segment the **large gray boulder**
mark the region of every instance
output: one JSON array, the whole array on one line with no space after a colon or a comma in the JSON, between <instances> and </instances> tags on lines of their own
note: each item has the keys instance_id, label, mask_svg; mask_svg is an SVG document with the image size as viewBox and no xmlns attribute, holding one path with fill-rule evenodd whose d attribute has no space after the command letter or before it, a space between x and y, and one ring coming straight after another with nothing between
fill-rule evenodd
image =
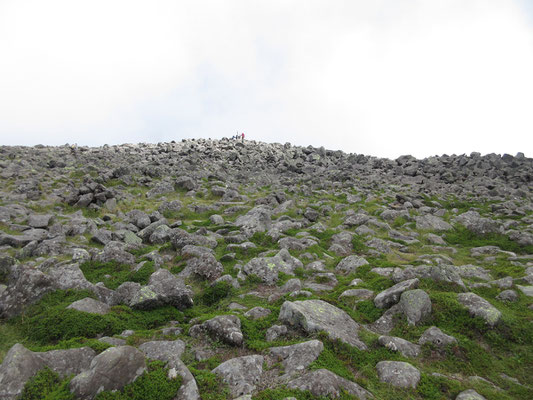
<instances>
[{"instance_id":1,"label":"large gray boulder","mask_svg":"<svg viewBox=\"0 0 533 400\"><path fill-rule=\"evenodd\" d=\"M80 373L73 378L70 383L70 389L78 399L92 399L99 393L103 391L108 391L119 390L139 377L146 371L146 364L144 354L135 348L130 346L118 346L109 348L94 358L91 362L89 368Z\"/></svg>"},{"instance_id":2,"label":"large gray boulder","mask_svg":"<svg viewBox=\"0 0 533 400\"><path fill-rule=\"evenodd\" d=\"M241 321L236 315L220 315L211 319L204 322L204 323L192 326L189 331L189 335L193 337L198 337L203 334L207 334L213 338L234 346L241 346L243 342L243 335L241 331Z\"/></svg>"},{"instance_id":3,"label":"large gray boulder","mask_svg":"<svg viewBox=\"0 0 533 400\"><path fill-rule=\"evenodd\" d=\"M321 341L315 340L310 341L288 346L269 348L269 354L282 364L285 375L291 375L296 372L301 372L314 361L318 358L324 347Z\"/></svg>"},{"instance_id":4,"label":"large gray boulder","mask_svg":"<svg viewBox=\"0 0 533 400\"><path fill-rule=\"evenodd\" d=\"M338 339L361 350L366 350L367 346L359 339L357 334L360 327L346 312L322 300L307 300L294 302L286 301L282 305L279 316L279 321L288 325L302 329L309 334L321 331L325 331L333 339Z\"/></svg>"},{"instance_id":5,"label":"large gray boulder","mask_svg":"<svg viewBox=\"0 0 533 400\"><path fill-rule=\"evenodd\" d=\"M337 272L349 273L354 272L360 267L369 264L365 258L355 255L351 255L346 257L339 262L335 268Z\"/></svg>"},{"instance_id":6,"label":"large gray boulder","mask_svg":"<svg viewBox=\"0 0 533 400\"><path fill-rule=\"evenodd\" d=\"M405 388L416 388L420 380L420 371L410 364L405 362L391 361L379 361L376 366L378 377L381 382L384 382L396 387Z\"/></svg>"},{"instance_id":7,"label":"large gray boulder","mask_svg":"<svg viewBox=\"0 0 533 400\"><path fill-rule=\"evenodd\" d=\"M260 205L253 208L244 215L238 217L235 222L235 226L240 227L241 230L247 237L251 237L254 233L259 232L264 232L269 230L271 225L271 221L272 211L268 206Z\"/></svg>"},{"instance_id":8,"label":"large gray boulder","mask_svg":"<svg viewBox=\"0 0 533 400\"><path fill-rule=\"evenodd\" d=\"M393 286L379 293L374 299L374 303L376 307L381 308L387 308L397 303L400 299L401 294L405 291L413 289L417 287L420 281L416 278L400 282Z\"/></svg>"},{"instance_id":9,"label":"large gray boulder","mask_svg":"<svg viewBox=\"0 0 533 400\"><path fill-rule=\"evenodd\" d=\"M193 294L190 288L185 285L182 280L175 276L169 271L165 269L159 269L153 273L150 277L148 285L141 287L133 296L128 304L133 308L145 310L153 309L165 305L171 305L179 309L184 309L193 306L192 294Z\"/></svg>"},{"instance_id":10,"label":"large gray boulder","mask_svg":"<svg viewBox=\"0 0 533 400\"><path fill-rule=\"evenodd\" d=\"M302 376L289 382L286 386L291 389L296 389L304 391L310 391L312 395L318 397L322 396L326 397L337 398L341 395L342 391L346 391L349 394L363 400L373 398L372 394L354 382L348 380L339 376L328 370L324 369L321 369L309 372Z\"/></svg>"},{"instance_id":11,"label":"large gray boulder","mask_svg":"<svg viewBox=\"0 0 533 400\"><path fill-rule=\"evenodd\" d=\"M303 267L303 263L296 258L291 256L287 249L282 249L274 257L258 257L251 260L243 266L242 271L245 275L256 275L264 282L269 285L272 285L276 283L278 279L278 273L282 272L286 274L294 275L294 269Z\"/></svg>"},{"instance_id":12,"label":"large gray boulder","mask_svg":"<svg viewBox=\"0 0 533 400\"><path fill-rule=\"evenodd\" d=\"M88 368L92 360L96 355L95 351L87 347L65 350L57 350L46 352L33 352L27 349L21 344L15 344L6 354L0 367L0 399L5 400L9 400L17 398L20 394L26 382L40 370L47 367L54 371L63 377L73 374L77 374Z\"/></svg>"},{"instance_id":13,"label":"large gray boulder","mask_svg":"<svg viewBox=\"0 0 533 400\"><path fill-rule=\"evenodd\" d=\"M471 315L482 318L490 327L494 327L498 323L501 318L501 312L497 308L492 305L486 300L479 296L471 292L467 293L462 293L458 294L458 301L468 309Z\"/></svg>"},{"instance_id":14,"label":"large gray boulder","mask_svg":"<svg viewBox=\"0 0 533 400\"><path fill-rule=\"evenodd\" d=\"M487 218L481 217L479 213L472 210L459 215L454 220L454 221L466 227L470 231L479 235L483 235L491 233L500 233L500 225L495 221L491 219Z\"/></svg>"},{"instance_id":15,"label":"large gray boulder","mask_svg":"<svg viewBox=\"0 0 533 400\"><path fill-rule=\"evenodd\" d=\"M210 254L209 252L205 252L197 257L190 258L187 262L187 268L190 268L192 272L202 277L211 281L215 280L222 276L224 269L223 265L217 261L213 254Z\"/></svg>"},{"instance_id":16,"label":"large gray boulder","mask_svg":"<svg viewBox=\"0 0 533 400\"><path fill-rule=\"evenodd\" d=\"M427 318L431 315L432 305L429 295L424 291L420 289L415 289L406 291L401 294L399 304L403 312L407 319L409 325L416 325Z\"/></svg>"},{"instance_id":17,"label":"large gray boulder","mask_svg":"<svg viewBox=\"0 0 533 400\"><path fill-rule=\"evenodd\" d=\"M237 357L224 362L211 371L221 377L224 382L228 384L231 394L234 398L240 396L251 394L260 381L263 370L262 366L263 366L264 357L259 355L251 355L249 356Z\"/></svg>"}]
</instances>

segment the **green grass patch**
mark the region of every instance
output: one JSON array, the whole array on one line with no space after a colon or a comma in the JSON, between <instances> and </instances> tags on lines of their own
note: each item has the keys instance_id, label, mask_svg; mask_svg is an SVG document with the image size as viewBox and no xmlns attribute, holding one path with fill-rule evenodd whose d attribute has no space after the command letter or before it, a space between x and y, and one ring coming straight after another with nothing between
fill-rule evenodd
<instances>
[{"instance_id":1,"label":"green grass patch","mask_svg":"<svg viewBox=\"0 0 533 400\"><path fill-rule=\"evenodd\" d=\"M488 246L488 245L497 246L502 250L509 251L519 254L533 254L533 245L529 245L525 246L511 240L505 235L496 233L492 233L484 235L479 235L462 226L457 226L454 230L446 233L445 240L452 245L458 245L469 248L475 247Z\"/></svg>"},{"instance_id":2,"label":"green grass patch","mask_svg":"<svg viewBox=\"0 0 533 400\"><path fill-rule=\"evenodd\" d=\"M20 400L74 400L75 396L69 391L69 384L72 377L61 378L58 373L54 372L50 368L46 367L41 370L26 383L21 394L18 398Z\"/></svg>"},{"instance_id":3,"label":"green grass patch","mask_svg":"<svg viewBox=\"0 0 533 400\"><path fill-rule=\"evenodd\" d=\"M131 270L131 266L114 262L101 263L94 261L87 261L79 266L87 280L93 283L103 282L106 287L113 290L117 288L123 283L129 281L138 283L142 285L147 284L150 276L155 270L153 266L155 264L151 261L146 262L138 271Z\"/></svg>"}]
</instances>

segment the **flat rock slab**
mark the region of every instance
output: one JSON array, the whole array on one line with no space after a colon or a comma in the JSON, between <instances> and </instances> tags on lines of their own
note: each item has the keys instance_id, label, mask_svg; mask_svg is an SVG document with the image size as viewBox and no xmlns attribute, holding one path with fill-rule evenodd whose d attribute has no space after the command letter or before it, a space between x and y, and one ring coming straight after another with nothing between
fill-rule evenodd
<instances>
[{"instance_id":1,"label":"flat rock slab","mask_svg":"<svg viewBox=\"0 0 533 400\"><path fill-rule=\"evenodd\" d=\"M168 362L168 367L174 368L177 360L181 359L181 356L185 350L185 343L179 339L174 341L154 341L146 342L140 345L139 348L148 358Z\"/></svg>"},{"instance_id":2,"label":"flat rock slab","mask_svg":"<svg viewBox=\"0 0 533 400\"><path fill-rule=\"evenodd\" d=\"M391 384L392 386L404 388L416 388L420 379L420 371L410 364L405 362L389 361L382 361L377 363L376 368L380 381Z\"/></svg>"},{"instance_id":3,"label":"flat rock slab","mask_svg":"<svg viewBox=\"0 0 533 400\"><path fill-rule=\"evenodd\" d=\"M110 308L107 304L94 299L88 297L74 302L67 306L67 309L73 309L81 312L85 312L90 313L103 315L109 312Z\"/></svg>"},{"instance_id":4,"label":"flat rock slab","mask_svg":"<svg viewBox=\"0 0 533 400\"><path fill-rule=\"evenodd\" d=\"M354 272L360 267L369 264L365 258L355 255L350 255L339 262L335 268L336 271L339 272L349 273Z\"/></svg>"},{"instance_id":5,"label":"flat rock slab","mask_svg":"<svg viewBox=\"0 0 533 400\"><path fill-rule=\"evenodd\" d=\"M415 289L406 291L401 294L399 304L403 312L407 319L409 325L416 325L430 316L432 309L431 301L429 295L424 291L420 289Z\"/></svg>"},{"instance_id":6,"label":"flat rock slab","mask_svg":"<svg viewBox=\"0 0 533 400\"><path fill-rule=\"evenodd\" d=\"M235 397L251 394L260 380L263 370L262 368L264 357L259 355L252 355L250 356L246 356L234 358L224 362L211 371L221 377L224 382L228 384L232 396Z\"/></svg>"},{"instance_id":7,"label":"flat rock slab","mask_svg":"<svg viewBox=\"0 0 533 400\"><path fill-rule=\"evenodd\" d=\"M471 292L467 293L462 293L458 294L458 301L468 309L471 315L484 319L487 324L492 327L496 325L499 321L501 317L501 312L486 300L479 296Z\"/></svg>"},{"instance_id":8,"label":"flat rock slab","mask_svg":"<svg viewBox=\"0 0 533 400\"><path fill-rule=\"evenodd\" d=\"M288 375L302 371L309 365L318 358L324 347L322 342L315 340L310 341L289 346L275 347L269 349L269 354L273 356L282 363L286 375Z\"/></svg>"},{"instance_id":9,"label":"flat rock slab","mask_svg":"<svg viewBox=\"0 0 533 400\"><path fill-rule=\"evenodd\" d=\"M291 389L296 389L304 391L310 391L313 396L328 396L334 398L341 396L341 391L345 391L350 394L362 400L373 398L372 394L354 382L348 380L339 376L328 370L324 369L320 369L308 373L297 379L290 381L286 386Z\"/></svg>"},{"instance_id":10,"label":"flat rock slab","mask_svg":"<svg viewBox=\"0 0 533 400\"><path fill-rule=\"evenodd\" d=\"M359 339L357 334L360 327L346 312L322 300L307 300L291 302L289 301L284 302L281 308L279 316L280 321L289 325L301 328L308 333L313 333L321 331L327 332L332 339L338 339L361 350L367 350L367 346Z\"/></svg>"},{"instance_id":11,"label":"flat rock slab","mask_svg":"<svg viewBox=\"0 0 533 400\"><path fill-rule=\"evenodd\" d=\"M241 346L243 342L243 335L241 331L241 321L236 315L220 315L211 319L204 322L204 323L192 326L189 330L189 335L193 337L198 337L205 333L215 339L217 339L234 346Z\"/></svg>"},{"instance_id":12,"label":"flat rock slab","mask_svg":"<svg viewBox=\"0 0 533 400\"><path fill-rule=\"evenodd\" d=\"M387 308L397 303L400 299L401 295L404 291L414 289L418 287L419 281L416 277L415 279L410 279L400 282L393 286L379 293L374 299L374 303L376 307L381 308Z\"/></svg>"}]
</instances>

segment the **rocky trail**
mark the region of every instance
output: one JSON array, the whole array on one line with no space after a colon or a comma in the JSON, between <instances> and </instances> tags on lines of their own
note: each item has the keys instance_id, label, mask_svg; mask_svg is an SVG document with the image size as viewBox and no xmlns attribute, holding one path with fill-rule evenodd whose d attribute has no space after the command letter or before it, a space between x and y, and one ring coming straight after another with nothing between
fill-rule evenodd
<instances>
[{"instance_id":1,"label":"rocky trail","mask_svg":"<svg viewBox=\"0 0 533 400\"><path fill-rule=\"evenodd\" d=\"M74 146L0 147L0 399L174 399L178 400L259 399L533 399L533 159L519 155L446 155L421 159L405 156L392 160L317 148L247 141L198 139L156 144L128 144L95 148Z\"/></svg>"}]
</instances>

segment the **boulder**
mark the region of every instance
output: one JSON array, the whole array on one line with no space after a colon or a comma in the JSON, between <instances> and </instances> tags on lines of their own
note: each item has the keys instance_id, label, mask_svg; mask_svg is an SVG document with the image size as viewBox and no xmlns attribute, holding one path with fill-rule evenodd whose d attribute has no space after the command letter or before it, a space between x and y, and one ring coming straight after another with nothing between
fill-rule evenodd
<instances>
[{"instance_id":1,"label":"boulder","mask_svg":"<svg viewBox=\"0 0 533 400\"><path fill-rule=\"evenodd\" d=\"M333 339L338 339L361 350L366 350L367 346L359 339L357 333L360 327L346 312L322 300L306 300L293 302L285 301L282 305L279 316L279 321L288 325L303 329L308 334L324 331Z\"/></svg>"},{"instance_id":2,"label":"boulder","mask_svg":"<svg viewBox=\"0 0 533 400\"><path fill-rule=\"evenodd\" d=\"M492 305L486 300L479 296L471 292L467 293L462 293L458 294L458 301L467 308L472 316L479 317L485 320L485 321L489 326L494 327L499 321L501 317L501 312L497 308Z\"/></svg>"},{"instance_id":3,"label":"boulder","mask_svg":"<svg viewBox=\"0 0 533 400\"><path fill-rule=\"evenodd\" d=\"M406 291L401 294L399 304L403 312L407 319L409 325L416 325L430 316L432 308L430 297L426 292L420 289L415 289Z\"/></svg>"},{"instance_id":4,"label":"boulder","mask_svg":"<svg viewBox=\"0 0 533 400\"><path fill-rule=\"evenodd\" d=\"M314 361L318 358L324 347L321 341L315 340L311 340L311 341L300 343L294 345L279 347L274 347L269 349L269 354L275 358L277 362L281 362L285 375L291 375L296 372L301 372Z\"/></svg>"},{"instance_id":5,"label":"boulder","mask_svg":"<svg viewBox=\"0 0 533 400\"><path fill-rule=\"evenodd\" d=\"M249 356L237 357L224 362L211 371L221 377L224 382L228 384L231 394L234 398L239 396L251 394L260 381L263 370L262 366L263 366L264 357L259 355L251 355Z\"/></svg>"},{"instance_id":6,"label":"boulder","mask_svg":"<svg viewBox=\"0 0 533 400\"><path fill-rule=\"evenodd\" d=\"M219 315L201 324L192 326L189 330L189 335L193 337L198 337L205 333L217 340L220 340L228 344L235 346L241 346L243 342L243 335L241 331L241 321L236 315Z\"/></svg>"},{"instance_id":7,"label":"boulder","mask_svg":"<svg viewBox=\"0 0 533 400\"><path fill-rule=\"evenodd\" d=\"M273 257L258 257L251 260L243 266L242 271L245 275L257 275L261 280L267 284L272 285L276 283L278 279L278 273L282 272L286 274L293 275L296 268L303 268L303 263L296 258L291 256L289 252L284 248Z\"/></svg>"},{"instance_id":8,"label":"boulder","mask_svg":"<svg viewBox=\"0 0 533 400\"><path fill-rule=\"evenodd\" d=\"M97 300L88 297L83 299L76 301L67 306L67 309L73 309L78 311L102 315L108 313L111 308L106 304Z\"/></svg>"},{"instance_id":9,"label":"boulder","mask_svg":"<svg viewBox=\"0 0 533 400\"><path fill-rule=\"evenodd\" d=\"M244 313L244 316L250 319L254 320L264 318L271 314L271 310L258 306L257 306Z\"/></svg>"},{"instance_id":10,"label":"boulder","mask_svg":"<svg viewBox=\"0 0 533 400\"><path fill-rule=\"evenodd\" d=\"M42 228L46 229L54 219L54 216L49 214L41 215L35 214L31 214L28 219L28 225L33 228Z\"/></svg>"},{"instance_id":11,"label":"boulder","mask_svg":"<svg viewBox=\"0 0 533 400\"><path fill-rule=\"evenodd\" d=\"M192 258L187 261L187 267L191 269L192 272L202 277L211 281L215 280L222 276L224 269L223 265L219 262L216 259L210 252L205 252L197 257Z\"/></svg>"},{"instance_id":12,"label":"boulder","mask_svg":"<svg viewBox=\"0 0 533 400\"><path fill-rule=\"evenodd\" d=\"M456 400L486 400L486 398L478 393L474 390L473 389L469 389L459 393L455 399Z\"/></svg>"},{"instance_id":13,"label":"boulder","mask_svg":"<svg viewBox=\"0 0 533 400\"><path fill-rule=\"evenodd\" d=\"M376 368L379 380L396 387L405 388L416 388L420 380L421 376L419 370L410 364L405 362L391 361L381 361L377 363Z\"/></svg>"},{"instance_id":14,"label":"boulder","mask_svg":"<svg viewBox=\"0 0 533 400\"><path fill-rule=\"evenodd\" d=\"M144 354L135 348L130 346L110 347L97 356L92 360L88 369L80 373L73 378L70 383L70 389L77 398L84 399L93 399L99 392L106 391L119 390L136 379L146 371L146 364Z\"/></svg>"},{"instance_id":15,"label":"boulder","mask_svg":"<svg viewBox=\"0 0 533 400\"><path fill-rule=\"evenodd\" d=\"M254 233L259 232L264 232L270 229L271 223L271 217L272 213L271 209L262 205L260 205L253 208L244 215L238 217L235 222L235 226L240 227L241 231L248 237L251 237Z\"/></svg>"},{"instance_id":16,"label":"boulder","mask_svg":"<svg viewBox=\"0 0 533 400\"><path fill-rule=\"evenodd\" d=\"M192 306L193 302L192 297L193 293L183 282L183 281L175 276L169 271L165 269L159 269L153 273L150 277L148 285L140 288L132 297L129 301L130 307L138 309L147 310L156 308L165 305L171 305L181 310Z\"/></svg>"},{"instance_id":17,"label":"boulder","mask_svg":"<svg viewBox=\"0 0 533 400\"><path fill-rule=\"evenodd\" d=\"M421 347L406 340L398 337L386 336L380 336L378 339L378 343L392 351L397 351L401 353L405 357L411 358L418 357L421 351Z\"/></svg>"},{"instance_id":18,"label":"boulder","mask_svg":"<svg viewBox=\"0 0 533 400\"><path fill-rule=\"evenodd\" d=\"M387 308L397 303L400 299L401 294L405 291L413 289L417 287L420 281L416 278L400 282L393 286L379 293L374 299L374 303L376 307L381 308Z\"/></svg>"},{"instance_id":19,"label":"boulder","mask_svg":"<svg viewBox=\"0 0 533 400\"><path fill-rule=\"evenodd\" d=\"M92 349L86 347L66 350L56 350L42 353L29 351L21 344L14 344L6 354L0 367L0 399L4 400L9 400L17 398L21 393L25 383L41 369L47 367L64 377L73 374L78 374L83 370L88 368L92 360L96 354Z\"/></svg>"},{"instance_id":20,"label":"boulder","mask_svg":"<svg viewBox=\"0 0 533 400\"><path fill-rule=\"evenodd\" d=\"M419 216L415 217L416 225L417 229L425 230L440 231L448 231L454 228L450 224L446 222L441 218L436 216L430 215Z\"/></svg>"},{"instance_id":21,"label":"boulder","mask_svg":"<svg viewBox=\"0 0 533 400\"><path fill-rule=\"evenodd\" d=\"M491 233L500 233L500 227L497 221L487 218L481 217L479 213L472 210L459 215L454 220L454 221L464 226L469 230L474 233L480 235L485 235Z\"/></svg>"},{"instance_id":22,"label":"boulder","mask_svg":"<svg viewBox=\"0 0 533 400\"><path fill-rule=\"evenodd\" d=\"M265 339L267 342L271 342L275 341L281 337L286 335L288 331L286 326L284 325L274 325L267 330L265 335Z\"/></svg>"},{"instance_id":23,"label":"boulder","mask_svg":"<svg viewBox=\"0 0 533 400\"><path fill-rule=\"evenodd\" d=\"M346 257L339 262L335 268L336 272L350 273L354 272L360 267L369 264L367 260L362 257L355 255L350 256Z\"/></svg>"},{"instance_id":24,"label":"boulder","mask_svg":"<svg viewBox=\"0 0 533 400\"><path fill-rule=\"evenodd\" d=\"M421 336L418 341L419 345L422 345L428 343L432 344L437 347L442 349L450 345L457 345L457 339L452 336L443 333L438 327L432 326L425 331Z\"/></svg>"},{"instance_id":25,"label":"boulder","mask_svg":"<svg viewBox=\"0 0 533 400\"><path fill-rule=\"evenodd\" d=\"M309 391L314 396L319 397L323 396L325 397L338 398L343 391L362 400L373 398L372 394L354 382L348 380L339 376L328 370L324 369L321 369L309 372L302 376L289 382L286 386L290 389L295 389L303 391Z\"/></svg>"}]
</instances>

